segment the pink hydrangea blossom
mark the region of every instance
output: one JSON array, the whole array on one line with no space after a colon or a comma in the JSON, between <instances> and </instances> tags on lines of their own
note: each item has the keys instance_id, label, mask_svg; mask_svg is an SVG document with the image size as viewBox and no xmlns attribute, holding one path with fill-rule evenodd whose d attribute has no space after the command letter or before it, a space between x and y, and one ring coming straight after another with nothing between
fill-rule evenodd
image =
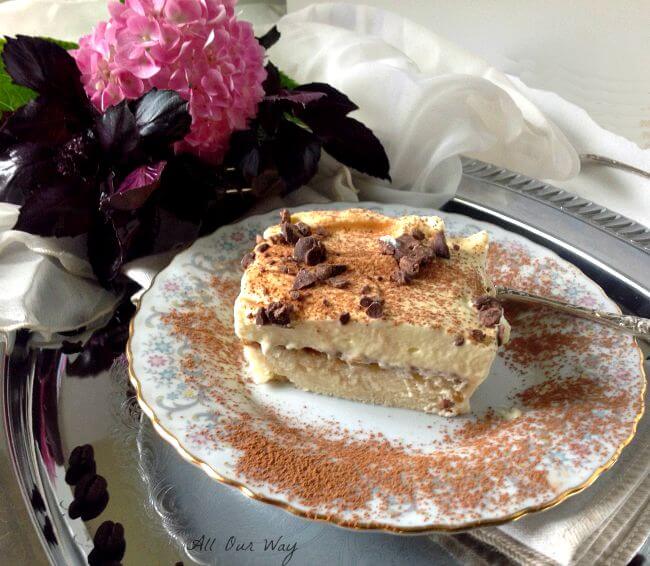
<instances>
[{"instance_id":1,"label":"pink hydrangea blossom","mask_svg":"<svg viewBox=\"0 0 650 566\"><path fill-rule=\"evenodd\" d=\"M192 120L191 129L185 139L176 145L176 151L190 151L216 164L223 158L232 131L246 128L248 120L256 114L257 106L263 95L262 83L267 75L264 69L264 51L255 38L251 24L237 20L234 13L235 0L126 0L124 4L114 0L109 3L110 20L97 25L93 32L80 40L79 48L71 52L81 72L86 91L96 107L102 111L124 99L137 98L152 88L173 89L188 101Z\"/></svg>"}]
</instances>

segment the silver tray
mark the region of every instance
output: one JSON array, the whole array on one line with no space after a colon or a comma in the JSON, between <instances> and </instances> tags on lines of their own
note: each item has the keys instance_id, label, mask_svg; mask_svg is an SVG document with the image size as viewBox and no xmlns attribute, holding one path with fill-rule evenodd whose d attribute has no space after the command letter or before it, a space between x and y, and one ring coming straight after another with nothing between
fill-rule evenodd
<instances>
[{"instance_id":1,"label":"silver tray","mask_svg":"<svg viewBox=\"0 0 650 566\"><path fill-rule=\"evenodd\" d=\"M119 521L125 525L127 547L124 564L172 564L182 560L186 564L342 564L458 564L434 538L355 532L307 521L246 498L227 487L216 484L157 437L131 397L127 396L127 379L123 366L90 378L74 378L64 375L61 350L30 344L27 334L19 334L11 355L5 355L0 337L0 371L3 375L2 404L6 446L15 476L11 480L0 459L0 478L6 472L5 503L0 510L0 548L2 563L25 564L84 564L93 543L91 534L104 519ZM606 290L625 312L650 318L650 230L600 206L545 183L479 161L465 160L463 180L456 197L443 208L497 224L542 244L579 267ZM94 521L69 520L66 511L73 495L64 480L66 460L73 446L93 443L99 473L107 477L110 501L106 510ZM52 460L49 471L36 442L45 421ZM296 551L264 550L264 539L277 541L290 547L296 542ZM51 399L42 411L35 411L39 394ZM237 550L237 545L252 542L256 551ZM26 545L24 536L39 541L42 547ZM16 537L20 523L32 532ZM20 492L26 509L15 506ZM645 416L639 430L648 425Z\"/></svg>"}]
</instances>

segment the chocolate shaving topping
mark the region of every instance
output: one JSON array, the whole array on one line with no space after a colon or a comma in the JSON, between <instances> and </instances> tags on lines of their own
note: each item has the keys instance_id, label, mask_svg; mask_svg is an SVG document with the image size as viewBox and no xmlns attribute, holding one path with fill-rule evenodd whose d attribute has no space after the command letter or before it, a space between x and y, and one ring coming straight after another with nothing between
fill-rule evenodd
<instances>
[{"instance_id":1,"label":"chocolate shaving topping","mask_svg":"<svg viewBox=\"0 0 650 566\"><path fill-rule=\"evenodd\" d=\"M289 244L294 244L298 241L301 236L299 231L295 224L288 222L283 222L281 225L280 233L285 242Z\"/></svg>"},{"instance_id":2,"label":"chocolate shaving topping","mask_svg":"<svg viewBox=\"0 0 650 566\"><path fill-rule=\"evenodd\" d=\"M396 248L391 244L381 239L379 241L380 253L384 255L394 255L396 251Z\"/></svg>"},{"instance_id":3,"label":"chocolate shaving topping","mask_svg":"<svg viewBox=\"0 0 650 566\"><path fill-rule=\"evenodd\" d=\"M421 240L425 239L425 234L421 229L417 227L413 229L411 233L414 238L418 240Z\"/></svg>"},{"instance_id":4,"label":"chocolate shaving topping","mask_svg":"<svg viewBox=\"0 0 650 566\"><path fill-rule=\"evenodd\" d=\"M338 276L327 279L326 283L331 286L338 289L344 289L349 287L349 281L346 277Z\"/></svg>"},{"instance_id":5,"label":"chocolate shaving topping","mask_svg":"<svg viewBox=\"0 0 650 566\"><path fill-rule=\"evenodd\" d=\"M291 215L288 209L282 209L280 212L280 222L283 223L290 223L291 221Z\"/></svg>"},{"instance_id":6,"label":"chocolate shaving topping","mask_svg":"<svg viewBox=\"0 0 650 566\"><path fill-rule=\"evenodd\" d=\"M255 321L256 325L261 326L263 326L269 324L270 322L265 308L261 307L259 307L255 315Z\"/></svg>"},{"instance_id":7,"label":"chocolate shaving topping","mask_svg":"<svg viewBox=\"0 0 650 566\"><path fill-rule=\"evenodd\" d=\"M454 341L454 345L458 346L462 346L464 344L465 340L464 336L461 334L459 334L455 336Z\"/></svg>"},{"instance_id":8,"label":"chocolate shaving topping","mask_svg":"<svg viewBox=\"0 0 650 566\"><path fill-rule=\"evenodd\" d=\"M280 302L271 302L266 308L266 314L271 324L282 326L287 326L290 322L291 315L293 310L291 305Z\"/></svg>"},{"instance_id":9,"label":"chocolate shaving topping","mask_svg":"<svg viewBox=\"0 0 650 566\"><path fill-rule=\"evenodd\" d=\"M399 269L397 269L391 273L390 279L399 285L406 285L410 283L412 279L412 277L408 275L403 271Z\"/></svg>"},{"instance_id":10,"label":"chocolate shaving topping","mask_svg":"<svg viewBox=\"0 0 650 566\"><path fill-rule=\"evenodd\" d=\"M245 254L240 262L242 269L246 270L254 261L255 259L255 254L254 252L250 252L246 254Z\"/></svg>"},{"instance_id":11,"label":"chocolate shaving topping","mask_svg":"<svg viewBox=\"0 0 650 566\"><path fill-rule=\"evenodd\" d=\"M438 230L434 235L432 245L436 256L439 257L449 259L450 257L450 253L449 249L444 232Z\"/></svg>"},{"instance_id":12,"label":"chocolate shaving topping","mask_svg":"<svg viewBox=\"0 0 650 566\"><path fill-rule=\"evenodd\" d=\"M494 296L490 295L483 295L474 300L473 304L478 310L482 310L499 306L500 308L501 304Z\"/></svg>"},{"instance_id":13,"label":"chocolate shaving topping","mask_svg":"<svg viewBox=\"0 0 650 566\"><path fill-rule=\"evenodd\" d=\"M302 222L298 222L297 224L296 222L296 227L301 236L310 236L311 234L311 230L309 226L306 223Z\"/></svg>"},{"instance_id":14,"label":"chocolate shaving topping","mask_svg":"<svg viewBox=\"0 0 650 566\"><path fill-rule=\"evenodd\" d=\"M293 253L293 257L300 262L306 262L307 255L311 250L320 248L322 251L323 260L325 255L325 250L323 245L316 238L309 236L299 238L295 245ZM313 260L315 256L311 258Z\"/></svg>"},{"instance_id":15,"label":"chocolate shaving topping","mask_svg":"<svg viewBox=\"0 0 650 566\"><path fill-rule=\"evenodd\" d=\"M416 276L419 272L422 261L419 261L415 258L411 256L403 256L399 261L399 266L400 270L406 275L410 277Z\"/></svg>"},{"instance_id":16,"label":"chocolate shaving topping","mask_svg":"<svg viewBox=\"0 0 650 566\"><path fill-rule=\"evenodd\" d=\"M460 245L456 243L454 243L453 246L452 246L455 251L459 251L460 249Z\"/></svg>"},{"instance_id":17,"label":"chocolate shaving topping","mask_svg":"<svg viewBox=\"0 0 650 566\"><path fill-rule=\"evenodd\" d=\"M322 302L325 307L330 307L331 305L331 304L327 299L323 299Z\"/></svg>"},{"instance_id":18,"label":"chocolate shaving topping","mask_svg":"<svg viewBox=\"0 0 650 566\"><path fill-rule=\"evenodd\" d=\"M268 243L264 242L260 244L259 244L255 251L262 253L266 251L270 248L270 245Z\"/></svg>"},{"instance_id":19,"label":"chocolate shaving topping","mask_svg":"<svg viewBox=\"0 0 650 566\"><path fill-rule=\"evenodd\" d=\"M360 299L359 303L361 307L367 308L371 304L373 303L373 299L369 296L365 296Z\"/></svg>"},{"instance_id":20,"label":"chocolate shaving topping","mask_svg":"<svg viewBox=\"0 0 650 566\"><path fill-rule=\"evenodd\" d=\"M326 258L326 252L324 247L321 243L317 241L318 245L314 247L309 249L305 254L304 258L304 262L308 265L312 266L323 262Z\"/></svg>"},{"instance_id":21,"label":"chocolate shaving topping","mask_svg":"<svg viewBox=\"0 0 650 566\"><path fill-rule=\"evenodd\" d=\"M479 322L484 326L489 327L493 327L498 324L501 318L502 314L502 309L499 305L499 307L493 307L485 309L479 311L478 316Z\"/></svg>"},{"instance_id":22,"label":"chocolate shaving topping","mask_svg":"<svg viewBox=\"0 0 650 566\"><path fill-rule=\"evenodd\" d=\"M383 314L383 306L382 302L376 301L372 301L365 311L368 316L372 318L381 318Z\"/></svg>"},{"instance_id":23,"label":"chocolate shaving topping","mask_svg":"<svg viewBox=\"0 0 650 566\"><path fill-rule=\"evenodd\" d=\"M339 320L342 325L346 325L350 320L350 315L348 312L344 312L339 316Z\"/></svg>"},{"instance_id":24,"label":"chocolate shaving topping","mask_svg":"<svg viewBox=\"0 0 650 566\"><path fill-rule=\"evenodd\" d=\"M485 339L486 335L485 334L482 330L478 329L472 329L471 334L472 338L476 341L481 342Z\"/></svg>"},{"instance_id":25,"label":"chocolate shaving topping","mask_svg":"<svg viewBox=\"0 0 650 566\"><path fill-rule=\"evenodd\" d=\"M315 268L314 271L317 275L320 281L324 281L342 274L347 271L347 266L342 264L326 264L324 265L320 265Z\"/></svg>"},{"instance_id":26,"label":"chocolate shaving topping","mask_svg":"<svg viewBox=\"0 0 650 566\"><path fill-rule=\"evenodd\" d=\"M318 278L314 271L306 269L300 269L297 274L294 281L293 286L293 290L298 290L309 287L315 284L318 280Z\"/></svg>"}]
</instances>

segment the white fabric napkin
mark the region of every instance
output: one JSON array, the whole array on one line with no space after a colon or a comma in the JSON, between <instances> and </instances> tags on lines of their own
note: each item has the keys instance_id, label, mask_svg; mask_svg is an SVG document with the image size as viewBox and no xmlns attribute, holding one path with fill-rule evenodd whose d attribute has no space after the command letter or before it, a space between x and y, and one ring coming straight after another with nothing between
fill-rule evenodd
<instances>
[{"instance_id":1,"label":"white fabric napkin","mask_svg":"<svg viewBox=\"0 0 650 566\"><path fill-rule=\"evenodd\" d=\"M277 24L283 38L268 52L273 62L299 82L323 81L331 84L348 95L361 108L353 114L372 129L382 141L390 158L393 181L390 186L361 178L356 181L364 200L394 201L424 206L439 206L454 194L461 175L460 154L490 162L536 178L569 179L579 172L579 162L576 152L560 130L526 99L507 77L481 59L466 52L421 26L392 13L371 7L348 4L317 4L283 17Z\"/></svg>"}]
</instances>

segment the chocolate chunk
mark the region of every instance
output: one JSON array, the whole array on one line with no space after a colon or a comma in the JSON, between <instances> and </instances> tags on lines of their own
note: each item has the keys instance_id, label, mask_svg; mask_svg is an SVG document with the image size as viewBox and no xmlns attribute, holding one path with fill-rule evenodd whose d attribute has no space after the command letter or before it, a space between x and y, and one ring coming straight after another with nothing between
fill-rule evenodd
<instances>
[{"instance_id":1,"label":"chocolate chunk","mask_svg":"<svg viewBox=\"0 0 650 566\"><path fill-rule=\"evenodd\" d=\"M368 307L373 303L373 299L369 296L365 296L360 299L359 303L361 307L367 308Z\"/></svg>"},{"instance_id":2,"label":"chocolate chunk","mask_svg":"<svg viewBox=\"0 0 650 566\"><path fill-rule=\"evenodd\" d=\"M411 234L414 238L418 240L422 240L425 238L425 234L421 229L416 227L412 230Z\"/></svg>"},{"instance_id":3,"label":"chocolate chunk","mask_svg":"<svg viewBox=\"0 0 650 566\"><path fill-rule=\"evenodd\" d=\"M399 261L399 266L400 270L408 276L413 277L418 274L420 270L421 262L414 258L410 256L403 256Z\"/></svg>"},{"instance_id":4,"label":"chocolate chunk","mask_svg":"<svg viewBox=\"0 0 650 566\"><path fill-rule=\"evenodd\" d=\"M455 243L454 243L452 247L453 247L454 251L459 251L460 249L460 248L459 244Z\"/></svg>"},{"instance_id":5,"label":"chocolate chunk","mask_svg":"<svg viewBox=\"0 0 650 566\"><path fill-rule=\"evenodd\" d=\"M311 234L311 229L306 223L302 222L298 222L297 224L296 222L296 227L301 236L310 236Z\"/></svg>"},{"instance_id":6,"label":"chocolate chunk","mask_svg":"<svg viewBox=\"0 0 650 566\"><path fill-rule=\"evenodd\" d=\"M299 291L295 290L291 290L289 293L290 298L294 300L301 300L302 297Z\"/></svg>"},{"instance_id":7,"label":"chocolate chunk","mask_svg":"<svg viewBox=\"0 0 650 566\"><path fill-rule=\"evenodd\" d=\"M339 316L339 320L342 325L346 325L350 320L350 315L348 312L344 312Z\"/></svg>"},{"instance_id":8,"label":"chocolate chunk","mask_svg":"<svg viewBox=\"0 0 650 566\"><path fill-rule=\"evenodd\" d=\"M502 310L501 306L479 310L478 317L480 323L484 326L488 327L492 327L499 323L502 314Z\"/></svg>"},{"instance_id":9,"label":"chocolate chunk","mask_svg":"<svg viewBox=\"0 0 650 566\"><path fill-rule=\"evenodd\" d=\"M392 281L393 281L399 285L406 285L410 283L412 279L411 275L407 275L403 270L397 269L392 272L390 277Z\"/></svg>"},{"instance_id":10,"label":"chocolate chunk","mask_svg":"<svg viewBox=\"0 0 650 566\"><path fill-rule=\"evenodd\" d=\"M291 221L291 215L288 209L282 209L280 212L280 222L283 223L290 223Z\"/></svg>"},{"instance_id":11,"label":"chocolate chunk","mask_svg":"<svg viewBox=\"0 0 650 566\"><path fill-rule=\"evenodd\" d=\"M326 250L323 244L315 238L311 236L301 236L296 242L293 254L293 257L297 260L305 263L308 265L316 265L323 262L326 258Z\"/></svg>"},{"instance_id":12,"label":"chocolate chunk","mask_svg":"<svg viewBox=\"0 0 650 566\"><path fill-rule=\"evenodd\" d=\"M342 264L326 264L324 265L320 265L315 268L314 271L319 281L324 281L329 279L340 275L347 270L347 266Z\"/></svg>"},{"instance_id":13,"label":"chocolate chunk","mask_svg":"<svg viewBox=\"0 0 650 566\"><path fill-rule=\"evenodd\" d=\"M326 280L327 284L335 288L340 289L344 289L349 287L349 281L346 277L336 276Z\"/></svg>"},{"instance_id":14,"label":"chocolate chunk","mask_svg":"<svg viewBox=\"0 0 650 566\"><path fill-rule=\"evenodd\" d=\"M291 315L293 310L291 305L280 302L271 302L266 309L266 313L271 324L282 326L287 326L290 322Z\"/></svg>"},{"instance_id":15,"label":"chocolate chunk","mask_svg":"<svg viewBox=\"0 0 650 566\"><path fill-rule=\"evenodd\" d=\"M449 259L450 253L446 240L445 234L441 231L437 231L433 237L432 243L433 249L437 257Z\"/></svg>"},{"instance_id":16,"label":"chocolate chunk","mask_svg":"<svg viewBox=\"0 0 650 566\"><path fill-rule=\"evenodd\" d=\"M270 248L270 245L268 243L264 242L260 244L259 244L255 251L262 253L266 251Z\"/></svg>"},{"instance_id":17,"label":"chocolate chunk","mask_svg":"<svg viewBox=\"0 0 650 566\"><path fill-rule=\"evenodd\" d=\"M505 337L505 327L503 324L499 324L497 331L497 345L499 346L503 345Z\"/></svg>"},{"instance_id":18,"label":"chocolate chunk","mask_svg":"<svg viewBox=\"0 0 650 566\"><path fill-rule=\"evenodd\" d=\"M380 239L379 242L380 253L384 255L395 255L396 249L394 246L389 243L385 241Z\"/></svg>"},{"instance_id":19,"label":"chocolate chunk","mask_svg":"<svg viewBox=\"0 0 650 566\"><path fill-rule=\"evenodd\" d=\"M293 284L293 290L298 290L309 287L315 284L318 280L317 275L312 271L306 269L302 269L298 271Z\"/></svg>"},{"instance_id":20,"label":"chocolate chunk","mask_svg":"<svg viewBox=\"0 0 650 566\"><path fill-rule=\"evenodd\" d=\"M289 222L282 222L280 233L285 242L289 244L294 244L298 241L301 236L296 226Z\"/></svg>"},{"instance_id":21,"label":"chocolate chunk","mask_svg":"<svg viewBox=\"0 0 650 566\"><path fill-rule=\"evenodd\" d=\"M261 326L266 325L270 323L268 316L265 309L261 306L257 311L255 317L255 321L256 325Z\"/></svg>"},{"instance_id":22,"label":"chocolate chunk","mask_svg":"<svg viewBox=\"0 0 650 566\"><path fill-rule=\"evenodd\" d=\"M317 246L312 248L308 250L305 254L304 258L304 262L308 265L313 266L323 262L326 258L326 252L324 247L319 241Z\"/></svg>"},{"instance_id":23,"label":"chocolate chunk","mask_svg":"<svg viewBox=\"0 0 650 566\"><path fill-rule=\"evenodd\" d=\"M365 285L361 290L361 294L364 295L369 294L372 290L372 289L369 285Z\"/></svg>"},{"instance_id":24,"label":"chocolate chunk","mask_svg":"<svg viewBox=\"0 0 650 566\"><path fill-rule=\"evenodd\" d=\"M377 281L382 282L384 279L384 277L380 275L376 277Z\"/></svg>"},{"instance_id":25,"label":"chocolate chunk","mask_svg":"<svg viewBox=\"0 0 650 566\"><path fill-rule=\"evenodd\" d=\"M84 475L96 473L96 464L94 458L94 451L91 445L85 444L74 448L71 453L69 459L69 466L65 476L65 481L70 485L75 485Z\"/></svg>"},{"instance_id":26,"label":"chocolate chunk","mask_svg":"<svg viewBox=\"0 0 650 566\"><path fill-rule=\"evenodd\" d=\"M481 342L485 339L486 335L485 334L482 330L478 329L473 329L471 333L472 338L476 341Z\"/></svg>"},{"instance_id":27,"label":"chocolate chunk","mask_svg":"<svg viewBox=\"0 0 650 566\"><path fill-rule=\"evenodd\" d=\"M324 228L322 227L318 227L314 232L314 234L322 238L329 236L329 232Z\"/></svg>"},{"instance_id":28,"label":"chocolate chunk","mask_svg":"<svg viewBox=\"0 0 650 566\"><path fill-rule=\"evenodd\" d=\"M372 301L365 311L368 316L372 318L381 318L383 314L383 304L378 301Z\"/></svg>"},{"instance_id":29,"label":"chocolate chunk","mask_svg":"<svg viewBox=\"0 0 650 566\"><path fill-rule=\"evenodd\" d=\"M245 254L240 262L242 269L246 270L254 261L255 259L255 253L251 252L250 252L246 254Z\"/></svg>"},{"instance_id":30,"label":"chocolate chunk","mask_svg":"<svg viewBox=\"0 0 650 566\"><path fill-rule=\"evenodd\" d=\"M494 296L488 295L482 295L473 301L474 306L479 310L482 310L497 307L501 307L501 303Z\"/></svg>"},{"instance_id":31,"label":"chocolate chunk","mask_svg":"<svg viewBox=\"0 0 650 566\"><path fill-rule=\"evenodd\" d=\"M306 237L300 237L298 241L296 242L293 253L293 257L297 260L303 262L305 261L305 257L308 251L315 247L321 245L317 239L313 237L308 236Z\"/></svg>"},{"instance_id":32,"label":"chocolate chunk","mask_svg":"<svg viewBox=\"0 0 650 566\"><path fill-rule=\"evenodd\" d=\"M464 336L461 334L459 334L455 336L454 341L454 345L458 346L462 346L464 344L465 340Z\"/></svg>"}]
</instances>

